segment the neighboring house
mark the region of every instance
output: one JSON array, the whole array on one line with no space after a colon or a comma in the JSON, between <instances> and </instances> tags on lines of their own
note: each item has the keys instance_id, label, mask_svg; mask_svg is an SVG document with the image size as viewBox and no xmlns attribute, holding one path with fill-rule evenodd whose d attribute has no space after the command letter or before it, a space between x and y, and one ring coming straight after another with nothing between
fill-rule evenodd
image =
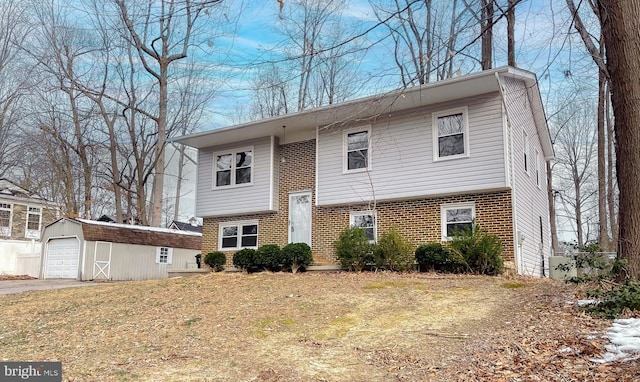
<instances>
[{"instance_id":1,"label":"neighboring house","mask_svg":"<svg viewBox=\"0 0 640 382\"><path fill-rule=\"evenodd\" d=\"M183 232L170 229L102 222L81 219L63 218L45 227L43 237L41 279L66 278L82 280L137 280L167 278L169 271L196 268L195 255L199 254L202 244L202 235L194 232Z\"/></svg>"},{"instance_id":2,"label":"neighboring house","mask_svg":"<svg viewBox=\"0 0 640 382\"><path fill-rule=\"evenodd\" d=\"M305 242L311 245L315 260L335 260L333 243L348 225L363 227L373 240L394 226L415 245L449 240L453 228L469 227L473 220L503 240L505 261L520 274L542 276L551 251L545 163L553 157L553 149L535 74L512 67L503 67L487 71L321 108L181 137L177 141L199 149L196 201L196 214L204 219L203 253L219 250L231 253L241 248L252 248L271 243Z\"/></svg>"},{"instance_id":3,"label":"neighboring house","mask_svg":"<svg viewBox=\"0 0 640 382\"><path fill-rule=\"evenodd\" d=\"M55 204L39 196L24 189L4 178L0 178L0 274L18 275L27 274L36 277L39 266L39 255L41 247L41 231L43 226L56 220L59 214L59 210Z\"/></svg>"},{"instance_id":4,"label":"neighboring house","mask_svg":"<svg viewBox=\"0 0 640 382\"><path fill-rule=\"evenodd\" d=\"M187 222L181 222L174 220L167 228L183 231L202 233L202 225L198 224L198 222L196 218L192 218Z\"/></svg>"}]
</instances>

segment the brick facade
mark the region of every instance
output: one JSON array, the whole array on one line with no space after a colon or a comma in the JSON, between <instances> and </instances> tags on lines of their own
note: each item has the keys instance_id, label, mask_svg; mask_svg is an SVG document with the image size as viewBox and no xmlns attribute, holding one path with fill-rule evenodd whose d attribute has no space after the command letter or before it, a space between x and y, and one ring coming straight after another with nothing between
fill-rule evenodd
<instances>
[{"instance_id":1,"label":"brick facade","mask_svg":"<svg viewBox=\"0 0 640 382\"><path fill-rule=\"evenodd\" d=\"M242 220L258 220L258 245L271 244L286 245L288 240L288 216L289 194L293 192L312 191L312 245L314 260L319 263L330 263L335 261L333 243L338 237L341 231L349 226L350 212L370 210L370 205L350 205L329 207L315 206L315 168L316 140L280 145L279 153L281 160L279 174L279 212L272 213L226 217L204 218L203 233L203 254L218 250L219 223ZM441 205L449 203L475 202L476 221L480 226L499 236L504 244L503 257L507 260L514 260L511 190L500 191L389 202L378 202L376 208L378 225L376 232L380 235L395 227L416 246L429 242L439 241L441 236ZM232 252L227 252L227 264L231 264Z\"/></svg>"}]
</instances>

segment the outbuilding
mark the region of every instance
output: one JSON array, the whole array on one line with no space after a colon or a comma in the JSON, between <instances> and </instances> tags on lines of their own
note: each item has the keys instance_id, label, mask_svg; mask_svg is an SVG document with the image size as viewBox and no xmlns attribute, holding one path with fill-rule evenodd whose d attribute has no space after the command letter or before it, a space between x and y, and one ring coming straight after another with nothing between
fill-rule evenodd
<instances>
[{"instance_id":1,"label":"outbuilding","mask_svg":"<svg viewBox=\"0 0 640 382\"><path fill-rule=\"evenodd\" d=\"M198 233L161 228L103 222L82 219L62 218L45 227L42 237L42 254L40 278L45 279L62 278L84 280L137 280L167 278L170 271L196 268L196 255L200 255L202 235Z\"/></svg>"}]
</instances>

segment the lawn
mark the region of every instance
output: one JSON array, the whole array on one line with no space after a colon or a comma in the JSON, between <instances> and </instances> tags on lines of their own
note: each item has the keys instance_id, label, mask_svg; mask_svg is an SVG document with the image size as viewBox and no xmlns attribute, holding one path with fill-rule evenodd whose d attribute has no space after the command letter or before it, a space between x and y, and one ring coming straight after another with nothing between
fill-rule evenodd
<instances>
[{"instance_id":1,"label":"lawn","mask_svg":"<svg viewBox=\"0 0 640 382\"><path fill-rule=\"evenodd\" d=\"M608 341L600 337L611 322L590 317L575 309L572 288L556 281L513 278L423 274L369 273L305 273L293 274L264 272L256 274L213 273L202 277L111 283L89 288L74 288L0 296L0 359L8 361L62 361L64 380L75 381L438 381L533 381L634 380L640 371L636 362L599 365L588 360L599 355Z\"/></svg>"}]
</instances>

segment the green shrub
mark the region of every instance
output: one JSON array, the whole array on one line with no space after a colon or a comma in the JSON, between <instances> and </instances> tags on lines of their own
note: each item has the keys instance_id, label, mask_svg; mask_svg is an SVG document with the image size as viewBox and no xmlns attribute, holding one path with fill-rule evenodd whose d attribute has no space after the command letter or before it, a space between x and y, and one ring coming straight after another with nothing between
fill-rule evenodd
<instances>
[{"instance_id":1,"label":"green shrub","mask_svg":"<svg viewBox=\"0 0 640 382\"><path fill-rule=\"evenodd\" d=\"M203 262L216 271L222 271L226 262L226 257L224 253L218 251L214 252L211 252L206 255Z\"/></svg>"},{"instance_id":2,"label":"green shrub","mask_svg":"<svg viewBox=\"0 0 640 382\"><path fill-rule=\"evenodd\" d=\"M374 251L374 260L377 267L395 271L405 271L413 269L415 261L414 248L412 244L394 228L380 237Z\"/></svg>"},{"instance_id":3,"label":"green shrub","mask_svg":"<svg viewBox=\"0 0 640 382\"><path fill-rule=\"evenodd\" d=\"M373 246L370 242L363 229L356 227L351 227L342 231L337 241L333 242L337 258L343 268L351 270L360 271L368 264L373 263Z\"/></svg>"},{"instance_id":4,"label":"green shrub","mask_svg":"<svg viewBox=\"0 0 640 382\"><path fill-rule=\"evenodd\" d=\"M255 259L255 249L246 248L234 253L232 261L234 266L240 269L247 270L251 268L256 266Z\"/></svg>"},{"instance_id":5,"label":"green shrub","mask_svg":"<svg viewBox=\"0 0 640 382\"><path fill-rule=\"evenodd\" d=\"M449 244L449 251L453 260L462 263L468 272L479 274L496 275L502 273L504 267L502 256L503 247L501 241L496 235L490 234L473 222L472 229L468 230L455 232L453 237Z\"/></svg>"},{"instance_id":6,"label":"green shrub","mask_svg":"<svg viewBox=\"0 0 640 382\"><path fill-rule=\"evenodd\" d=\"M462 263L453 259L449 251L439 243L434 242L422 245L417 248L415 252L415 257L421 271L426 271L449 272L455 273L463 271L465 267Z\"/></svg>"},{"instance_id":7,"label":"green shrub","mask_svg":"<svg viewBox=\"0 0 640 382\"><path fill-rule=\"evenodd\" d=\"M283 259L282 252L279 246L275 244L267 244L258 248L258 249L255 253L255 265L272 271L276 271L280 270L283 264Z\"/></svg>"},{"instance_id":8,"label":"green shrub","mask_svg":"<svg viewBox=\"0 0 640 382\"><path fill-rule=\"evenodd\" d=\"M593 314L607 318L615 318L622 314L625 309L633 311L640 311L640 283L633 280L627 280L624 284L616 286L610 290L597 289L587 292L587 296L599 299L599 303L585 307L585 310Z\"/></svg>"},{"instance_id":9,"label":"green shrub","mask_svg":"<svg viewBox=\"0 0 640 382\"><path fill-rule=\"evenodd\" d=\"M305 268L311 264L313 260L312 255L311 249L308 244L304 243L290 243L283 247L282 250L283 267L291 269L294 274L301 268Z\"/></svg>"}]
</instances>

